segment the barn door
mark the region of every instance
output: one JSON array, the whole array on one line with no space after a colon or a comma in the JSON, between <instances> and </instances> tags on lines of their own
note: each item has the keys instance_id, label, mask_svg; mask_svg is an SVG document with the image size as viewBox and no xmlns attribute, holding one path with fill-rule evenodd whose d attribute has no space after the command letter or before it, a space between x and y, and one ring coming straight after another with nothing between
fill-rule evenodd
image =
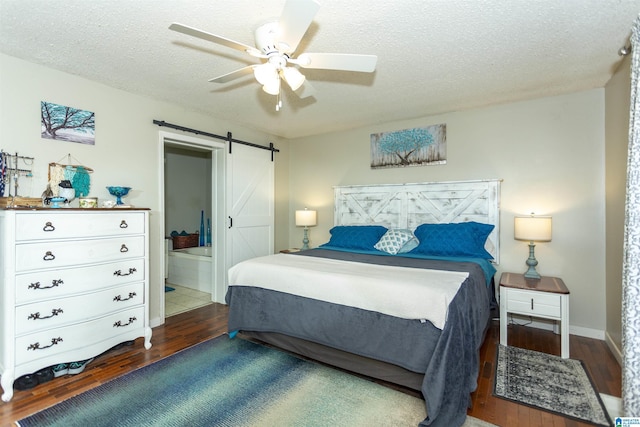
<instances>
[{"instance_id":1,"label":"barn door","mask_svg":"<svg viewBox=\"0 0 640 427\"><path fill-rule=\"evenodd\" d=\"M274 241L274 164L272 160L270 151L234 143L227 159L227 207L228 213L226 258L227 262L227 269L244 260L273 253ZM225 280L225 294L227 285Z\"/></svg>"}]
</instances>

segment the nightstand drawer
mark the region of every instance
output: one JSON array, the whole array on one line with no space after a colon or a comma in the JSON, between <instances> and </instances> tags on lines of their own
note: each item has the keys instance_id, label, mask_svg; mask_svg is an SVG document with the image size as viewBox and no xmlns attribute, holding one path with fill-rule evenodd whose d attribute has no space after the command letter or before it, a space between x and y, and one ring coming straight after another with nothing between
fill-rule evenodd
<instances>
[{"instance_id":1,"label":"nightstand drawer","mask_svg":"<svg viewBox=\"0 0 640 427\"><path fill-rule=\"evenodd\" d=\"M557 318L561 318L561 295L531 291L525 291L514 289L507 289L506 298L507 310L510 312L540 316Z\"/></svg>"}]
</instances>

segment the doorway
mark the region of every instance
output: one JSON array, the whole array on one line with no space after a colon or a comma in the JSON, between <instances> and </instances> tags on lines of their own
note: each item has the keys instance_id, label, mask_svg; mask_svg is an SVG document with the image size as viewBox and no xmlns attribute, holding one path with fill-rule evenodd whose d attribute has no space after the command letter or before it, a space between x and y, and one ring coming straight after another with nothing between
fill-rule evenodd
<instances>
[{"instance_id":1,"label":"doorway","mask_svg":"<svg viewBox=\"0 0 640 427\"><path fill-rule=\"evenodd\" d=\"M165 242L164 272L165 284L162 313L164 318L209 304L213 302L217 287L223 285L220 281L220 274L224 269L224 231L225 194L224 190L225 174L225 145L206 139L165 132L160 132L163 149L162 182L162 206ZM175 241L172 236L179 236ZM173 247L174 240L177 247Z\"/></svg>"}]
</instances>

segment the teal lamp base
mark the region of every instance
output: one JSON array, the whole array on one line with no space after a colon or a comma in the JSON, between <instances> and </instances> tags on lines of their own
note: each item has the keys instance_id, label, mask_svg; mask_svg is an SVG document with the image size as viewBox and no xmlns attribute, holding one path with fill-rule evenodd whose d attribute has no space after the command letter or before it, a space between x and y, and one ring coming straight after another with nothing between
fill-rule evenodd
<instances>
[{"instance_id":1,"label":"teal lamp base","mask_svg":"<svg viewBox=\"0 0 640 427\"><path fill-rule=\"evenodd\" d=\"M539 264L535 257L534 250L535 246L532 241L529 244L529 257L526 262L528 269L524 274L524 277L528 279L541 279L541 275L537 272L535 267Z\"/></svg>"},{"instance_id":2,"label":"teal lamp base","mask_svg":"<svg viewBox=\"0 0 640 427\"><path fill-rule=\"evenodd\" d=\"M310 249L309 245L308 232L308 228L306 225L304 228L303 245L301 249L301 250L305 250Z\"/></svg>"}]
</instances>

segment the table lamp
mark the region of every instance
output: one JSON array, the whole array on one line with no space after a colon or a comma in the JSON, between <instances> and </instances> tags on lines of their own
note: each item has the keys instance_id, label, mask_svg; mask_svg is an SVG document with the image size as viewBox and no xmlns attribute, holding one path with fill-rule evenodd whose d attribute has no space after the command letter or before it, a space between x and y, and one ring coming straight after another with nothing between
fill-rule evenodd
<instances>
[{"instance_id":1,"label":"table lamp","mask_svg":"<svg viewBox=\"0 0 640 427\"><path fill-rule=\"evenodd\" d=\"M312 226L316 226L317 222L317 212L313 210L309 210L306 208L303 210L296 210L295 215L295 222L296 226L300 226L304 227L304 233L302 250L309 249L308 227Z\"/></svg>"},{"instance_id":2,"label":"table lamp","mask_svg":"<svg viewBox=\"0 0 640 427\"><path fill-rule=\"evenodd\" d=\"M523 277L530 279L540 279L541 277L535 268L538 264L534 252L535 247L534 242L546 242L551 241L552 231L552 218L548 216L534 216L532 212L531 216L520 216L514 218L514 238L517 240L529 241L529 256L526 262L528 268Z\"/></svg>"}]
</instances>

